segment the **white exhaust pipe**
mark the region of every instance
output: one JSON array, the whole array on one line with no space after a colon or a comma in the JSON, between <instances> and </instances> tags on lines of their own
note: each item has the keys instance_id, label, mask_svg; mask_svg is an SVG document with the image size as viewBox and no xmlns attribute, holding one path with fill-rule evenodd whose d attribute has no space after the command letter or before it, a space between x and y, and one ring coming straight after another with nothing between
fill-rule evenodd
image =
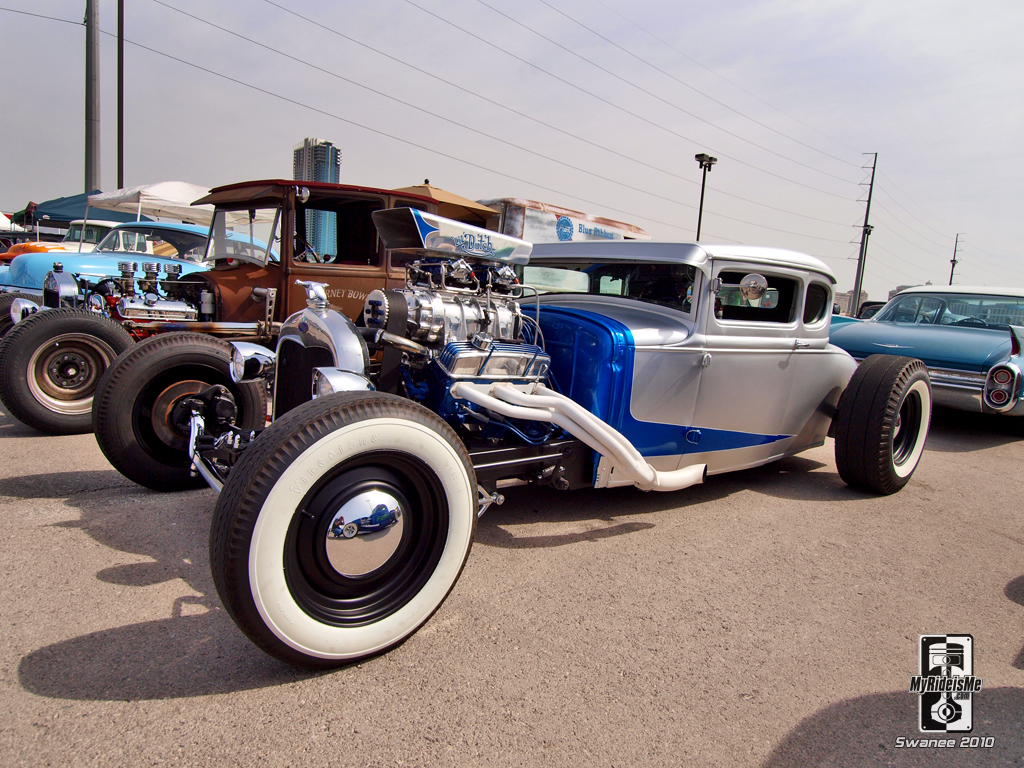
<instances>
[{"instance_id":1,"label":"white exhaust pipe","mask_svg":"<svg viewBox=\"0 0 1024 768\"><path fill-rule=\"evenodd\" d=\"M617 470L624 473L638 487L644 490L672 491L682 489L703 482L706 474L706 464L695 465L672 471L658 471L651 466L622 434L567 397L538 384L533 392L524 392L507 383L480 385L460 380L450 388L453 397L467 400L509 418L548 422L560 427L598 452L614 461Z\"/></svg>"}]
</instances>

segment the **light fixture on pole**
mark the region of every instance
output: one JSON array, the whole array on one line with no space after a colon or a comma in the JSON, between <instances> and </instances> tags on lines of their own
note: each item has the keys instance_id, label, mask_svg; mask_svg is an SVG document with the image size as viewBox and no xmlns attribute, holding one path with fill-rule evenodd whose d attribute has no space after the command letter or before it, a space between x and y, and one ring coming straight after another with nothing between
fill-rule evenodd
<instances>
[{"instance_id":1,"label":"light fixture on pole","mask_svg":"<svg viewBox=\"0 0 1024 768\"><path fill-rule=\"evenodd\" d=\"M705 153L700 153L695 155L695 159L703 170L702 179L696 238L698 242L700 238L706 176L712 165L717 162L717 158L711 156Z\"/></svg>"}]
</instances>

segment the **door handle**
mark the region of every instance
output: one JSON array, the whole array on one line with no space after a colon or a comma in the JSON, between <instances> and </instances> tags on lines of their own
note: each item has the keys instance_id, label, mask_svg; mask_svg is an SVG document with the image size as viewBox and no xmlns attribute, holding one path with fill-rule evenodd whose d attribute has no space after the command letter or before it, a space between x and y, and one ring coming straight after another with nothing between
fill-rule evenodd
<instances>
[{"instance_id":1,"label":"door handle","mask_svg":"<svg viewBox=\"0 0 1024 768\"><path fill-rule=\"evenodd\" d=\"M798 339L795 342L795 348L797 349L806 348L810 348L810 342Z\"/></svg>"}]
</instances>

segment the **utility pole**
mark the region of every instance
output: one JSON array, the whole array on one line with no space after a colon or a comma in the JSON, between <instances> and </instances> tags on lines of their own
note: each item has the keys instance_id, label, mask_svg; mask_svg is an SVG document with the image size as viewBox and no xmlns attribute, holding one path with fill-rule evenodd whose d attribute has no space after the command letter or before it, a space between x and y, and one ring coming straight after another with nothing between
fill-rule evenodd
<instances>
[{"instance_id":1,"label":"utility pole","mask_svg":"<svg viewBox=\"0 0 1024 768\"><path fill-rule=\"evenodd\" d=\"M124 189L124 147L123 143L124 137L124 0L118 0L118 66L117 143L117 189Z\"/></svg>"},{"instance_id":2,"label":"utility pole","mask_svg":"<svg viewBox=\"0 0 1024 768\"><path fill-rule=\"evenodd\" d=\"M964 233L957 233L955 243L953 258L951 261L951 271L950 275L949 284L951 287L953 284L953 280L955 268L957 263L957 255L959 240L959 235Z\"/></svg>"},{"instance_id":3,"label":"utility pole","mask_svg":"<svg viewBox=\"0 0 1024 768\"><path fill-rule=\"evenodd\" d=\"M851 316L857 317L860 304L860 296L862 288L864 274L868 240L873 228L869 223L869 219L875 172L877 165L877 153L872 153L873 157L865 215L862 230L862 235L855 282L851 304Z\"/></svg>"},{"instance_id":4,"label":"utility pole","mask_svg":"<svg viewBox=\"0 0 1024 768\"><path fill-rule=\"evenodd\" d=\"M88 193L101 188L100 181L100 95L99 82L100 72L99 37L100 33L98 20L99 0L87 0L85 20L86 31L85 94L85 192Z\"/></svg>"}]
</instances>

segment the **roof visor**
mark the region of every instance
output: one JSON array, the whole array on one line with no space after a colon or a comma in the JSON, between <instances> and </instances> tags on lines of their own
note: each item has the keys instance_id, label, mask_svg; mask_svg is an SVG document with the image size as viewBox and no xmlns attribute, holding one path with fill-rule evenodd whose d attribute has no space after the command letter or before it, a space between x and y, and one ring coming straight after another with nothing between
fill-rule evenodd
<instances>
[{"instance_id":1,"label":"roof visor","mask_svg":"<svg viewBox=\"0 0 1024 768\"><path fill-rule=\"evenodd\" d=\"M446 258L464 258L470 260L515 265L527 264L533 246L526 241L410 208L394 208L376 211L371 214L376 227L387 249L423 256L430 256Z\"/></svg>"}]
</instances>

